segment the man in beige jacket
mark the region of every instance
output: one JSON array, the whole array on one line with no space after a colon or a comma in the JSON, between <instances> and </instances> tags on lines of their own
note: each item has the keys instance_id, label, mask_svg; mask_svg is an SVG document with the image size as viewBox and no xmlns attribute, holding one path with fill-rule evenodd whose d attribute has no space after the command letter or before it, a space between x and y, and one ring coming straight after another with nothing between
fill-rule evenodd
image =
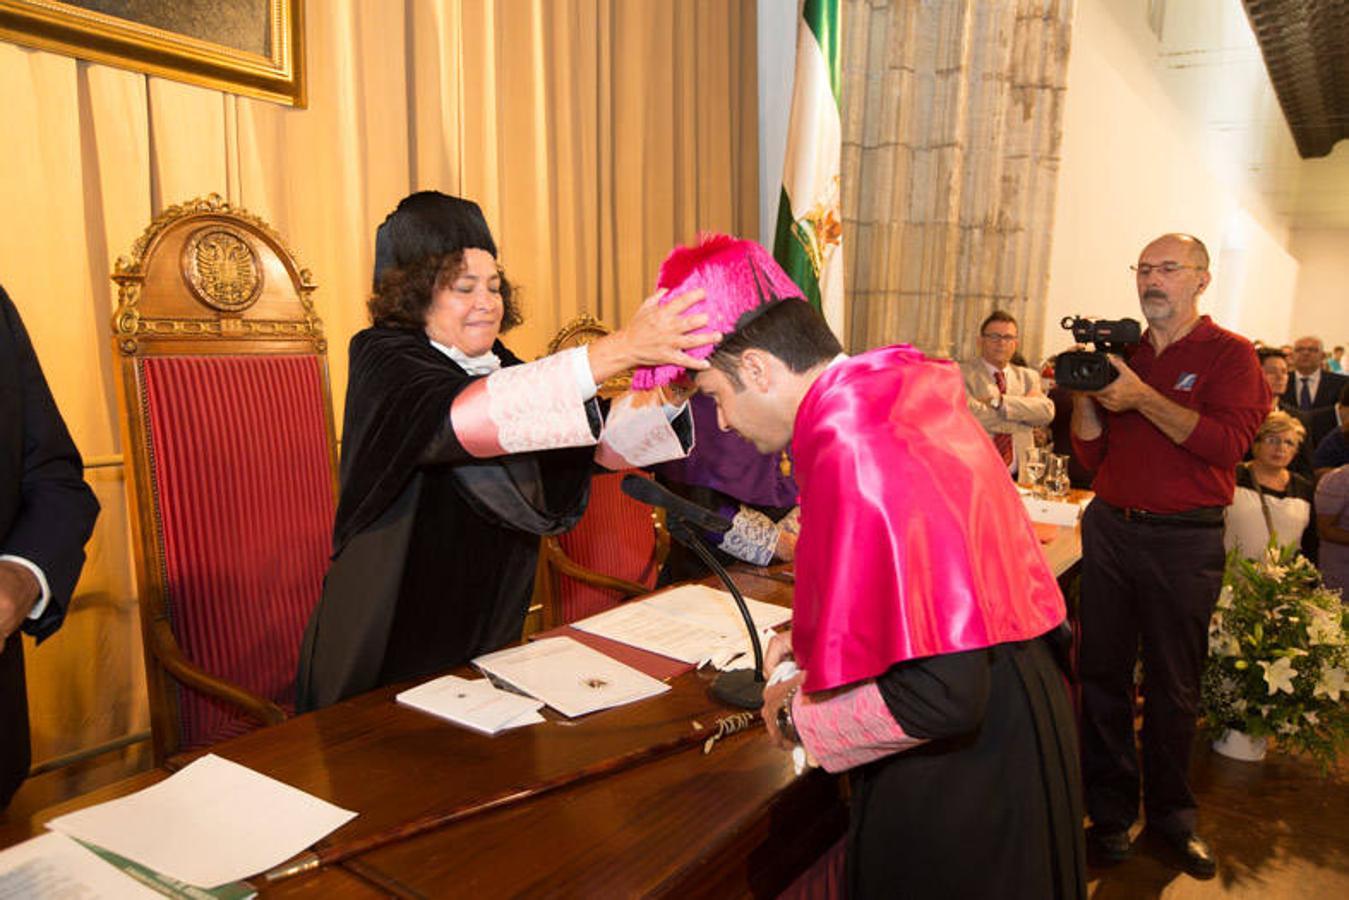
<instances>
[{"instance_id":1,"label":"man in beige jacket","mask_svg":"<svg viewBox=\"0 0 1349 900\"><path fill-rule=\"evenodd\" d=\"M1025 449L1034 446L1033 428L1050 424L1054 415L1053 402L1042 391L1038 374L1033 369L1010 364L1018 344L1018 327L1014 316L997 309L982 322L979 339L980 357L960 364L968 407L991 437L1014 476Z\"/></svg>"}]
</instances>

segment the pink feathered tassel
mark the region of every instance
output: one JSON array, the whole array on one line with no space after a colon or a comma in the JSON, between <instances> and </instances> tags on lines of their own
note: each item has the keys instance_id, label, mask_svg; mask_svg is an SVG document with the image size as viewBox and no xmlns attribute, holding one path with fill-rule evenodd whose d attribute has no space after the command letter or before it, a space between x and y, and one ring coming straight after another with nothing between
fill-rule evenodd
<instances>
[{"instance_id":1,"label":"pink feathered tassel","mask_svg":"<svg viewBox=\"0 0 1349 900\"><path fill-rule=\"evenodd\" d=\"M762 246L752 241L740 240L728 235L711 233L702 235L698 245L675 247L660 267L657 286L668 290L662 304L683 293L700 288L705 291L705 299L691 307L686 314L708 314L708 324L696 333L731 333L742 314L766 302L789 297L804 298L801 290ZM681 366L667 365L635 369L632 382L634 389L643 390L661 386L677 379L684 371ZM704 360L712 354L715 345L708 343L686 351L693 357Z\"/></svg>"}]
</instances>

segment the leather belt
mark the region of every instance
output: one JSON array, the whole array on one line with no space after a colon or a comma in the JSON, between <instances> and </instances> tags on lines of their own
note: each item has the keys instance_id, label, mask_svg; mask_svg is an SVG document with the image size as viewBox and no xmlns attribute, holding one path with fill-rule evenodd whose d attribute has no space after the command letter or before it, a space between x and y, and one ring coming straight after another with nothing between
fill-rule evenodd
<instances>
[{"instance_id":1,"label":"leather belt","mask_svg":"<svg viewBox=\"0 0 1349 900\"><path fill-rule=\"evenodd\" d=\"M1142 509L1118 507L1097 499L1102 505L1118 517L1128 521L1148 524L1208 527L1221 527L1224 523L1224 507L1206 507L1167 513L1160 513Z\"/></svg>"}]
</instances>

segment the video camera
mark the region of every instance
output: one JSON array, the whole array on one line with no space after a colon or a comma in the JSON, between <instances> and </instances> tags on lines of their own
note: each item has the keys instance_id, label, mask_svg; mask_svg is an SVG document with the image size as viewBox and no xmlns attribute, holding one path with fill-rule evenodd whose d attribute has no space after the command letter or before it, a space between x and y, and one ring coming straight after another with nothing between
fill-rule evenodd
<instances>
[{"instance_id":1,"label":"video camera","mask_svg":"<svg viewBox=\"0 0 1349 900\"><path fill-rule=\"evenodd\" d=\"M1066 316L1061 321L1061 326L1072 333L1078 344L1093 343L1095 351L1066 351L1056 356L1054 364L1054 378L1056 385L1075 391L1094 391L1102 389L1119 376L1107 357L1107 353L1121 354L1127 345L1138 344L1141 339L1140 323L1134 319L1108 320L1096 320L1075 316Z\"/></svg>"}]
</instances>

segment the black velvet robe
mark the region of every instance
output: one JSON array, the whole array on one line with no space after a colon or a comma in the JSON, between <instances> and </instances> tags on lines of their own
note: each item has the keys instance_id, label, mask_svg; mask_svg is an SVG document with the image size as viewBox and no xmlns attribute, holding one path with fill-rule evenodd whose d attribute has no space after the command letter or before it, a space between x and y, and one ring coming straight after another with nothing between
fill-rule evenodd
<instances>
[{"instance_id":1,"label":"black velvet robe","mask_svg":"<svg viewBox=\"0 0 1349 900\"><path fill-rule=\"evenodd\" d=\"M350 376L344 422L340 496L334 532L334 555L322 596L306 630L297 679L297 709L316 709L384 684L443 671L519 639L532 589L540 535L565 531L579 519L587 502L594 447L583 447L480 460L465 452L449 423L452 399L475 379L430 344L424 333L373 327L354 335L350 347ZM506 367L521 362L498 342L492 348ZM595 435L602 420L597 402L586 404Z\"/></svg>"},{"instance_id":2,"label":"black velvet robe","mask_svg":"<svg viewBox=\"0 0 1349 900\"><path fill-rule=\"evenodd\" d=\"M877 680L887 706L908 735L928 739L930 743L875 761L852 772L853 799L847 863L850 898L1074 898L1086 896L1083 808L1075 725L1062 673L1043 639L904 662L893 667Z\"/></svg>"}]
</instances>

